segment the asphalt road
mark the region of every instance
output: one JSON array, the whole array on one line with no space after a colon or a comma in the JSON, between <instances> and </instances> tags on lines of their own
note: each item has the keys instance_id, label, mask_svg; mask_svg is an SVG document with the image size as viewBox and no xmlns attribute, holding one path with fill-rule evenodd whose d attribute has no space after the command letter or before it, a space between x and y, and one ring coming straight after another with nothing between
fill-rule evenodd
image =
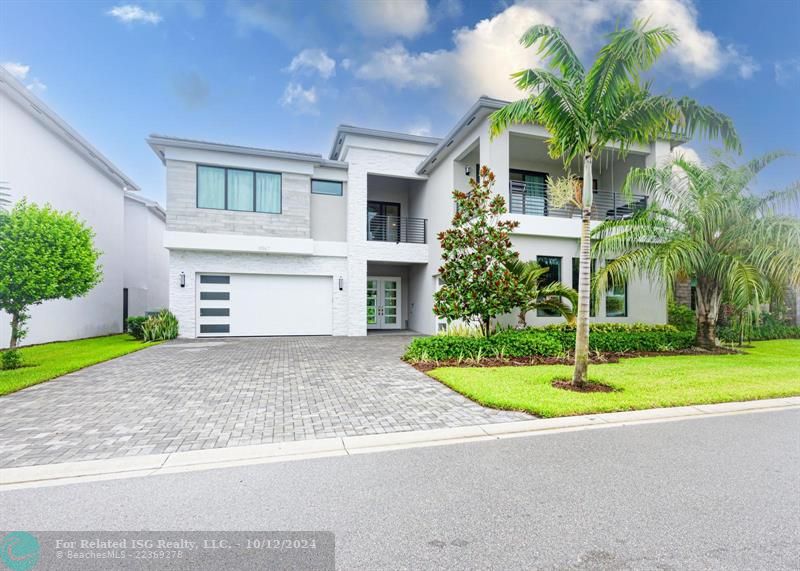
<instances>
[{"instance_id":1,"label":"asphalt road","mask_svg":"<svg viewBox=\"0 0 800 571\"><path fill-rule=\"evenodd\" d=\"M629 426L246 467L12 491L0 492L0 529L79 530L328 530L335 533L337 569L800 569L800 409Z\"/></svg>"}]
</instances>

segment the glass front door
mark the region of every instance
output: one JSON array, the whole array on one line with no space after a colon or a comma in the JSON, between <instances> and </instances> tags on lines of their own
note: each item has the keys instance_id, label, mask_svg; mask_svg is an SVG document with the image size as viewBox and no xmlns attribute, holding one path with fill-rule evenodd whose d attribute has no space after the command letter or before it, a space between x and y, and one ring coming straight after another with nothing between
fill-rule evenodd
<instances>
[{"instance_id":1,"label":"glass front door","mask_svg":"<svg viewBox=\"0 0 800 571\"><path fill-rule=\"evenodd\" d=\"M400 277L367 277L367 329L402 329L401 281Z\"/></svg>"}]
</instances>

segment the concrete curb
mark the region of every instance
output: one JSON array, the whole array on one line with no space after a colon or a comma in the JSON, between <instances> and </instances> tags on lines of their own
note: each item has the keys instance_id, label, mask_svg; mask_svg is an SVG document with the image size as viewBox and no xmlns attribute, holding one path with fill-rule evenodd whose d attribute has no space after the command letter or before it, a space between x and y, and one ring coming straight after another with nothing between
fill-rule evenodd
<instances>
[{"instance_id":1,"label":"concrete curb","mask_svg":"<svg viewBox=\"0 0 800 571\"><path fill-rule=\"evenodd\" d=\"M775 399L663 408L533 420L453 428L300 441L162 454L0 469L0 491L24 488L152 475L157 475L247 465L336 456L343 456L418 447L493 440L504 438L541 435L571 431L615 427L638 424L800 408L800 396Z\"/></svg>"}]
</instances>

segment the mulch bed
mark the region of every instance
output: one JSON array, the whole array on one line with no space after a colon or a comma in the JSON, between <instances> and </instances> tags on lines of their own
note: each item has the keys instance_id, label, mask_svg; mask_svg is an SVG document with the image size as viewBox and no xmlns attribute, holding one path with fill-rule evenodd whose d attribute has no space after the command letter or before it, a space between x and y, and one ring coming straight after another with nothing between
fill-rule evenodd
<instances>
[{"instance_id":1,"label":"mulch bed","mask_svg":"<svg viewBox=\"0 0 800 571\"><path fill-rule=\"evenodd\" d=\"M574 385L569 379L557 379L551 383L554 388L576 392L585 393L589 393L600 392L605 393L614 392L618 389L604 384L592 382L587 382L580 385Z\"/></svg>"},{"instance_id":2,"label":"mulch bed","mask_svg":"<svg viewBox=\"0 0 800 571\"><path fill-rule=\"evenodd\" d=\"M574 358L571 354L565 357L542 357L538 356L530 357L502 358L482 358L478 363L470 359L456 360L458 359L443 360L436 362L423 362L411 363L412 366L422 372L427 372L440 367L495 367L518 366L555 365L574 365ZM680 350L659 352L651 351L620 353L591 353L590 358L590 364L617 363L622 358L650 357L655 356L704 355L738 354L738 351L722 347L711 350L707 350L699 348L692 348Z\"/></svg>"}]
</instances>

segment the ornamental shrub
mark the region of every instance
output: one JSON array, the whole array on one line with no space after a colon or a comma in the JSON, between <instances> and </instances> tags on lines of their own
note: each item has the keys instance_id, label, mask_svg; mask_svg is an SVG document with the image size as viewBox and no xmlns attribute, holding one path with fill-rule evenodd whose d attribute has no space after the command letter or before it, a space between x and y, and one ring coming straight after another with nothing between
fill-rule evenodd
<instances>
[{"instance_id":1,"label":"ornamental shrub","mask_svg":"<svg viewBox=\"0 0 800 571\"><path fill-rule=\"evenodd\" d=\"M128 333L137 339L142 340L143 336L142 326L148 318L147 316L131 316L127 318L126 324Z\"/></svg>"},{"instance_id":2,"label":"ornamental shrub","mask_svg":"<svg viewBox=\"0 0 800 571\"><path fill-rule=\"evenodd\" d=\"M22 367L22 358L18 349L6 349L0 355L0 369L5 370L10 370Z\"/></svg>"},{"instance_id":3,"label":"ornamental shrub","mask_svg":"<svg viewBox=\"0 0 800 571\"><path fill-rule=\"evenodd\" d=\"M176 338L178 334L178 321L175 315L165 308L156 315L148 317L141 325L143 341L147 342L154 341L162 341Z\"/></svg>"},{"instance_id":4,"label":"ornamental shrub","mask_svg":"<svg viewBox=\"0 0 800 571\"><path fill-rule=\"evenodd\" d=\"M414 362L421 361L437 361L453 359L476 359L488 357L549 357L567 354L573 350L575 343L575 327L564 324L518 330L512 329L501 331L489 338L440 335L413 339L403 359ZM680 331L672 325L595 323L591 325L590 340L590 349L605 353L658 352L679 350L693 347L694 333L690 331Z\"/></svg>"},{"instance_id":5,"label":"ornamental shrub","mask_svg":"<svg viewBox=\"0 0 800 571\"><path fill-rule=\"evenodd\" d=\"M672 325L681 331L696 331L696 314L691 308L685 305L670 301L668 305L668 324Z\"/></svg>"}]
</instances>

